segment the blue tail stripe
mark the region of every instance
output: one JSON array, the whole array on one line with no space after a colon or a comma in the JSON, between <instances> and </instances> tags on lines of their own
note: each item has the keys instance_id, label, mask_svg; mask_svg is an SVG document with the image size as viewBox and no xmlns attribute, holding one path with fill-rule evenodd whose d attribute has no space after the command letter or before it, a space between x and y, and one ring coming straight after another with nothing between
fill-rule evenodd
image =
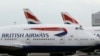
<instances>
[{"instance_id":1,"label":"blue tail stripe","mask_svg":"<svg viewBox=\"0 0 100 56\"><path fill-rule=\"evenodd\" d=\"M67 32L64 32L60 33L54 35L60 37L61 37L67 34Z\"/></svg>"}]
</instances>

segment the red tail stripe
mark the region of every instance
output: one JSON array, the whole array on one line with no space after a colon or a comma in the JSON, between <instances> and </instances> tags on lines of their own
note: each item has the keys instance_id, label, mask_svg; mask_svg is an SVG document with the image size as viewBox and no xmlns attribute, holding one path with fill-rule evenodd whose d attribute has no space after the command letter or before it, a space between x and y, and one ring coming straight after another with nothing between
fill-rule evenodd
<instances>
[{"instance_id":1,"label":"red tail stripe","mask_svg":"<svg viewBox=\"0 0 100 56\"><path fill-rule=\"evenodd\" d=\"M36 21L40 21L38 20L37 19L37 18L29 13L28 12L24 12L25 15L27 19L31 19Z\"/></svg>"},{"instance_id":2,"label":"red tail stripe","mask_svg":"<svg viewBox=\"0 0 100 56\"><path fill-rule=\"evenodd\" d=\"M74 19L73 19L76 24L80 24Z\"/></svg>"},{"instance_id":3,"label":"red tail stripe","mask_svg":"<svg viewBox=\"0 0 100 56\"><path fill-rule=\"evenodd\" d=\"M73 23L79 24L76 20L65 14L62 14L63 20L71 21Z\"/></svg>"}]
</instances>

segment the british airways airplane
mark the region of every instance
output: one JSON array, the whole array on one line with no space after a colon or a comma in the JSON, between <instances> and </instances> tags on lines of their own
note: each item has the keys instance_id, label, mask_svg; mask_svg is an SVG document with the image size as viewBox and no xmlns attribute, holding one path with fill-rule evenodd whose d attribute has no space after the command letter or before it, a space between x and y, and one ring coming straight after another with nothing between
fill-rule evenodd
<instances>
[{"instance_id":1,"label":"british airways airplane","mask_svg":"<svg viewBox=\"0 0 100 56\"><path fill-rule=\"evenodd\" d=\"M82 27L82 26L81 23L80 25L78 21L73 18L69 15L68 14L67 12L62 12L61 15L63 19L64 23L65 24L69 24L78 25ZM96 27L83 27L84 29L90 32L95 36L99 37L100 39L100 27L98 26ZM100 49L100 48L99 47L99 49Z\"/></svg>"},{"instance_id":2,"label":"british airways airplane","mask_svg":"<svg viewBox=\"0 0 100 56\"><path fill-rule=\"evenodd\" d=\"M25 53L34 52L68 52L66 51L71 52L75 52L77 50L81 50L87 48L88 50L88 48L97 46L100 42L100 39L97 37L96 37L89 32L85 31L86 30L79 28L78 30L77 27L79 26L72 25L56 24L36 24L32 25L16 25L8 26L0 27L0 52L6 52L13 55L18 56L19 53L21 56L25 56L27 54Z\"/></svg>"}]
</instances>

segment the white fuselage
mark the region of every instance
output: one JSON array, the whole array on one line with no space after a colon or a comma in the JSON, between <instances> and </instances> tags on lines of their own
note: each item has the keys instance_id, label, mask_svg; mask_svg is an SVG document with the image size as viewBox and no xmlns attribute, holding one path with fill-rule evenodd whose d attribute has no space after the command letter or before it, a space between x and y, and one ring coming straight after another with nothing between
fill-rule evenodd
<instances>
[{"instance_id":1,"label":"white fuselage","mask_svg":"<svg viewBox=\"0 0 100 56\"><path fill-rule=\"evenodd\" d=\"M0 38L1 36L0 40L0 44L2 44L3 42L4 45L6 44L10 45L8 44L15 45L20 45L18 46L23 45L51 45L56 46L54 45L60 46L58 45L69 46L82 46L95 45L97 42L98 38L95 37L88 32L84 30L80 29L79 30L75 29L76 27L77 26L63 25L50 25L46 24L48 25L44 24L45 25L41 24L39 26L39 24L37 25L20 25L16 26L18 25L13 26L3 27L0 28ZM65 28L67 31L66 35L60 37L58 36L53 36L58 33L63 32L63 30L56 30L58 31L52 30L42 30L30 29L33 28L50 28L48 27L52 28L54 27L61 28ZM5 44L4 43L5 42Z\"/></svg>"},{"instance_id":2,"label":"white fuselage","mask_svg":"<svg viewBox=\"0 0 100 56\"><path fill-rule=\"evenodd\" d=\"M84 29L90 32L95 36L100 38L100 27L84 27Z\"/></svg>"}]
</instances>

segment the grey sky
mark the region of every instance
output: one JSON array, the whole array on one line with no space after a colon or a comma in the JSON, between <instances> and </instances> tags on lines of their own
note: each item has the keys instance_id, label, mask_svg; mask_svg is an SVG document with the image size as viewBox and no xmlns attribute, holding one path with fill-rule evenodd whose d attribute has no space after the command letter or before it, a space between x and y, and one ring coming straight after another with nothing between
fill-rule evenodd
<instances>
[{"instance_id":1,"label":"grey sky","mask_svg":"<svg viewBox=\"0 0 100 56\"><path fill-rule=\"evenodd\" d=\"M84 26L91 26L91 14L96 12L100 11L100 1L98 0L0 0L0 24L1 26L6 25L12 25L14 21L15 22L16 20L17 24L26 24L26 22L23 12L23 8L29 8L39 19L42 23L47 24L47 23L50 24L48 23L53 24L63 24L63 21L61 17L60 12L67 12L74 18L80 22L80 24L82 24Z\"/></svg>"}]
</instances>

